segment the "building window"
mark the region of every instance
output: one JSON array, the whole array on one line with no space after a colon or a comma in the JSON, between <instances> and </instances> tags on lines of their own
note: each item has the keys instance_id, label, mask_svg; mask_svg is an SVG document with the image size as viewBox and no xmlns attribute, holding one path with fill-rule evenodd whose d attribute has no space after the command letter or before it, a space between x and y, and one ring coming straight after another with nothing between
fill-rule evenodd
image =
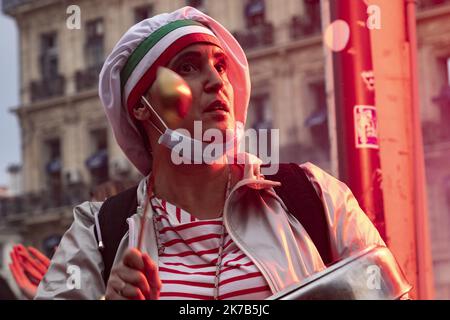
<instances>
[{"instance_id":1,"label":"building window","mask_svg":"<svg viewBox=\"0 0 450 320\"><path fill-rule=\"evenodd\" d=\"M58 66L58 59L57 36L56 32L50 32L41 34L40 41L39 65L40 69L41 79L30 82L30 96L32 102L62 95L64 93L65 83L64 77L59 75Z\"/></svg>"},{"instance_id":2,"label":"building window","mask_svg":"<svg viewBox=\"0 0 450 320\"><path fill-rule=\"evenodd\" d=\"M107 148L107 129L97 129L91 131L91 136L93 144L93 147L95 151L102 150L106 150Z\"/></svg>"},{"instance_id":3,"label":"building window","mask_svg":"<svg viewBox=\"0 0 450 320\"><path fill-rule=\"evenodd\" d=\"M47 193L44 197L44 202L46 206L51 207L57 207L62 205L62 201L63 193L62 189L63 185L61 171L62 173L62 167L61 144L59 138L53 138L45 141L44 146L45 151L47 160L45 165Z\"/></svg>"},{"instance_id":4,"label":"building window","mask_svg":"<svg viewBox=\"0 0 450 320\"><path fill-rule=\"evenodd\" d=\"M51 139L46 141L45 143L45 147L48 161L47 160L46 170L48 174L60 173L61 169L61 159L60 140L56 138L55 139Z\"/></svg>"},{"instance_id":5,"label":"building window","mask_svg":"<svg viewBox=\"0 0 450 320\"><path fill-rule=\"evenodd\" d=\"M90 139L92 142L92 154L87 158L85 163L91 174L91 180L93 185L95 186L107 181L109 178L109 167L108 163L107 142L107 129L98 129L90 131Z\"/></svg>"},{"instance_id":6,"label":"building window","mask_svg":"<svg viewBox=\"0 0 450 320\"><path fill-rule=\"evenodd\" d=\"M41 74L43 79L52 79L58 76L58 59L57 40L57 36L56 32L46 33L41 35L40 64L41 70Z\"/></svg>"},{"instance_id":7,"label":"building window","mask_svg":"<svg viewBox=\"0 0 450 320\"><path fill-rule=\"evenodd\" d=\"M88 67L94 67L101 66L104 61L104 27L102 18L97 18L97 19L86 22L86 34L85 51L86 63Z\"/></svg>"},{"instance_id":8,"label":"building window","mask_svg":"<svg viewBox=\"0 0 450 320\"><path fill-rule=\"evenodd\" d=\"M293 40L301 38L305 36L316 35L314 34L320 33L321 27L321 19L320 4L320 0L304 0L304 13L301 15L295 15L291 18L290 29L290 36Z\"/></svg>"},{"instance_id":9,"label":"building window","mask_svg":"<svg viewBox=\"0 0 450 320\"><path fill-rule=\"evenodd\" d=\"M3 261L4 257L4 248L5 244L1 243L0 244L0 269L3 269L4 265Z\"/></svg>"},{"instance_id":10,"label":"building window","mask_svg":"<svg viewBox=\"0 0 450 320\"><path fill-rule=\"evenodd\" d=\"M251 127L255 129L268 129L272 128L272 114L270 106L270 98L268 94L262 94L251 97L250 103L252 111L253 117Z\"/></svg>"},{"instance_id":11,"label":"building window","mask_svg":"<svg viewBox=\"0 0 450 320\"><path fill-rule=\"evenodd\" d=\"M437 74L442 84L439 93L431 99L437 108L439 108L440 115L439 122L428 126L424 125L424 137L425 143L430 144L437 142L450 141L450 128L447 123L450 123L450 57L447 57L438 59L438 70L441 71Z\"/></svg>"},{"instance_id":12,"label":"building window","mask_svg":"<svg viewBox=\"0 0 450 320\"><path fill-rule=\"evenodd\" d=\"M450 86L450 57L446 57L448 58L444 59L446 68L445 69L447 72L447 85Z\"/></svg>"},{"instance_id":13,"label":"building window","mask_svg":"<svg viewBox=\"0 0 450 320\"><path fill-rule=\"evenodd\" d=\"M322 80L318 82L312 83L309 85L309 89L312 94L312 99L314 107L313 110L309 116L305 121L305 126L309 127L314 145L316 147L322 152L326 153L328 158L329 150L330 146L327 116L327 106L325 84Z\"/></svg>"},{"instance_id":14,"label":"building window","mask_svg":"<svg viewBox=\"0 0 450 320\"><path fill-rule=\"evenodd\" d=\"M273 45L274 41L274 25L270 22L266 20L265 13L265 0L249 0L246 5L244 12L246 23L246 29L234 31L233 34L244 50L253 49L260 47Z\"/></svg>"},{"instance_id":15,"label":"building window","mask_svg":"<svg viewBox=\"0 0 450 320\"><path fill-rule=\"evenodd\" d=\"M255 26L262 25L265 21L265 1L263 0L249 0L245 8L245 17L247 25L250 28Z\"/></svg>"},{"instance_id":16,"label":"building window","mask_svg":"<svg viewBox=\"0 0 450 320\"><path fill-rule=\"evenodd\" d=\"M142 21L143 20L150 18L153 14L153 6L151 5L146 5L144 6L140 6L135 8L134 11L134 17L135 23L138 23Z\"/></svg>"},{"instance_id":17,"label":"building window","mask_svg":"<svg viewBox=\"0 0 450 320\"><path fill-rule=\"evenodd\" d=\"M257 139L253 139L249 141L245 141L245 145L247 148L246 152L257 152L256 156L257 155L264 154L271 155L271 129L273 128L272 121L272 112L270 104L270 97L268 93L265 93L252 96L250 100L248 118L247 122L249 127L255 130ZM266 146L268 150L260 150L259 147L262 146ZM268 140L266 141L260 141L261 138ZM263 132L267 132L267 135L261 133ZM252 141L253 145L249 145Z\"/></svg>"},{"instance_id":18,"label":"building window","mask_svg":"<svg viewBox=\"0 0 450 320\"><path fill-rule=\"evenodd\" d=\"M426 9L431 8L445 4L450 4L450 0L419 0L419 8L422 9Z\"/></svg>"},{"instance_id":19,"label":"building window","mask_svg":"<svg viewBox=\"0 0 450 320\"><path fill-rule=\"evenodd\" d=\"M445 198L447 209L448 209L447 212L450 212L450 175L449 175L445 177L444 181L444 185L443 187Z\"/></svg>"},{"instance_id":20,"label":"building window","mask_svg":"<svg viewBox=\"0 0 450 320\"><path fill-rule=\"evenodd\" d=\"M305 16L305 17L309 22L310 25L314 28L319 28L320 30L321 22L321 17L320 0L304 0Z\"/></svg>"},{"instance_id":21,"label":"building window","mask_svg":"<svg viewBox=\"0 0 450 320\"><path fill-rule=\"evenodd\" d=\"M86 65L84 69L77 71L75 75L76 89L79 92L84 90L96 88L98 81L98 76L104 61L104 27L102 18L96 18L98 19L91 20L86 23L85 44L84 50Z\"/></svg>"}]
</instances>

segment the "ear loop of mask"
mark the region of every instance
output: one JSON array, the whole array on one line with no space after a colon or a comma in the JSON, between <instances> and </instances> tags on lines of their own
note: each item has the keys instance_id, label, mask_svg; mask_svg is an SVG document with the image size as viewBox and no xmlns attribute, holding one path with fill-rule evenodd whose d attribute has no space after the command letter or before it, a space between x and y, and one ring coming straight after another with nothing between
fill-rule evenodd
<instances>
[{"instance_id":1,"label":"ear loop of mask","mask_svg":"<svg viewBox=\"0 0 450 320\"><path fill-rule=\"evenodd\" d=\"M151 105L147 99L143 96L141 98L141 102L143 102L155 116L156 116L160 123L165 129L165 130L169 129L167 125L166 125L164 121L155 110ZM164 134L159 127L154 124L153 121L150 121L150 124L162 135Z\"/></svg>"},{"instance_id":2,"label":"ear loop of mask","mask_svg":"<svg viewBox=\"0 0 450 320\"><path fill-rule=\"evenodd\" d=\"M171 150L184 139L193 140L175 131L170 129L149 102L143 95L141 100L149 109L154 115L158 120L161 125L165 128L164 132L160 131L162 130L150 120L150 124L160 133L160 136L157 143L164 145L170 150Z\"/></svg>"}]
</instances>

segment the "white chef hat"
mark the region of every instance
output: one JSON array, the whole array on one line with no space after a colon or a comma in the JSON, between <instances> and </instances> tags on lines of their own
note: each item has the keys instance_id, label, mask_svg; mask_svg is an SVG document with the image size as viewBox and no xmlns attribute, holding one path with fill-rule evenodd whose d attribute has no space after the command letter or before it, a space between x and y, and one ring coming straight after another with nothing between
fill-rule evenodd
<instances>
[{"instance_id":1,"label":"white chef hat","mask_svg":"<svg viewBox=\"0 0 450 320\"><path fill-rule=\"evenodd\" d=\"M155 79L157 67L167 65L176 54L192 43L201 42L207 42L215 44L223 49L229 60L227 73L234 90L234 104L236 120L245 123L247 110L250 94L250 83L247 59L243 50L235 38L218 22L192 7L185 7L170 13L164 13L142 21L130 28L121 38L105 61L99 77L99 95L118 144L127 157L143 175L147 175L151 169L151 155L142 136L132 118L130 112L141 96L145 94L151 86Z\"/></svg>"}]
</instances>

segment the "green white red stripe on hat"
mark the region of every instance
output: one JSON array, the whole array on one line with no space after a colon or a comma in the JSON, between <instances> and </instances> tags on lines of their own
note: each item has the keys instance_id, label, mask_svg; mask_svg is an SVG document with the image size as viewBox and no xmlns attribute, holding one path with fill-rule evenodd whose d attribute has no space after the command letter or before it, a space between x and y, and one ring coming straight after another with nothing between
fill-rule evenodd
<instances>
[{"instance_id":1,"label":"green white red stripe on hat","mask_svg":"<svg viewBox=\"0 0 450 320\"><path fill-rule=\"evenodd\" d=\"M142 95L149 89L156 77L156 72L159 66L166 66L174 56L190 44L201 42L207 42L220 46L219 41L212 31L202 24L196 21L190 20L176 20L158 29L149 35L131 54L121 72L121 83L123 102L127 107L128 111L137 103Z\"/></svg>"}]
</instances>

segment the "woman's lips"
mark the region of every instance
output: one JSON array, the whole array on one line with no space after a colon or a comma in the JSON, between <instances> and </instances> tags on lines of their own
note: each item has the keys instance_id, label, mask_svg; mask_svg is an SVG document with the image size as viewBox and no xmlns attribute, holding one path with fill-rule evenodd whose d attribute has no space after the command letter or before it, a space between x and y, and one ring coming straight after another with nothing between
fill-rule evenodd
<instances>
[{"instance_id":1,"label":"woman's lips","mask_svg":"<svg viewBox=\"0 0 450 320\"><path fill-rule=\"evenodd\" d=\"M216 100L211 103L208 106L203 112L206 113L217 113L221 114L225 113L229 113L229 109L227 105L224 101L220 100Z\"/></svg>"},{"instance_id":2,"label":"woman's lips","mask_svg":"<svg viewBox=\"0 0 450 320\"><path fill-rule=\"evenodd\" d=\"M224 115L224 116L229 114L229 112L225 110L220 109L216 109L216 110L207 111L203 112L207 114L220 115Z\"/></svg>"}]
</instances>

